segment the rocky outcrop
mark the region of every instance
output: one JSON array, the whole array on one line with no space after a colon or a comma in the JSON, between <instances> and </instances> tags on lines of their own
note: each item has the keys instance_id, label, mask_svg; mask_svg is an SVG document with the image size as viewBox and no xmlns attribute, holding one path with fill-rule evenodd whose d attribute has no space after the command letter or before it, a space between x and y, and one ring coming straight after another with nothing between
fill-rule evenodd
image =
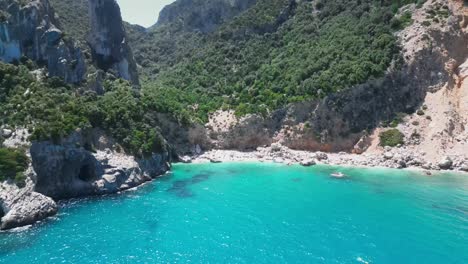
<instances>
[{"instance_id":1,"label":"rocky outcrop","mask_svg":"<svg viewBox=\"0 0 468 264\"><path fill-rule=\"evenodd\" d=\"M0 229L3 230L29 225L53 215L57 213L57 205L52 199L36 192L34 192L27 188L20 189L14 185L6 183L2 183L0 186Z\"/></svg>"},{"instance_id":2,"label":"rocky outcrop","mask_svg":"<svg viewBox=\"0 0 468 264\"><path fill-rule=\"evenodd\" d=\"M20 188L13 184L6 182L0 183L0 229L9 229L29 225L53 215L57 212L57 206L54 200L114 193L136 187L165 173L170 169L170 157L168 153L153 153L150 157L138 158L116 150L122 149L111 138L106 136L102 131L96 129L89 131L77 131L67 138L57 143L47 141L37 142L27 142L28 135L27 130L17 129L3 142L3 146L15 148L19 147L30 148L31 165L26 172L26 187Z\"/></svg>"},{"instance_id":3,"label":"rocky outcrop","mask_svg":"<svg viewBox=\"0 0 468 264\"><path fill-rule=\"evenodd\" d=\"M132 82L135 85L139 85L139 81L137 67L131 50L127 42L126 34L119 7L115 0L89 0L89 12L91 28L88 40L93 56L93 60L97 67L105 71L109 71L114 72L116 76Z\"/></svg>"},{"instance_id":4,"label":"rocky outcrop","mask_svg":"<svg viewBox=\"0 0 468 264\"><path fill-rule=\"evenodd\" d=\"M224 149L229 149L248 150L254 149L259 146L271 144L272 138L271 129L268 129L267 120L257 115L248 115L239 119L235 116L233 111L222 112L224 111L219 111L210 117L210 121L207 125L208 131L208 137L211 141L211 143L215 148Z\"/></svg>"},{"instance_id":5,"label":"rocky outcrop","mask_svg":"<svg viewBox=\"0 0 468 264\"><path fill-rule=\"evenodd\" d=\"M258 0L216 0L212 1L198 0L179 0L167 6L160 12L159 19L156 25L161 25L171 23L181 23L186 30L195 31L199 31L205 33L214 31L217 27L255 4Z\"/></svg>"},{"instance_id":6,"label":"rocky outcrop","mask_svg":"<svg viewBox=\"0 0 468 264\"><path fill-rule=\"evenodd\" d=\"M30 148L32 163L35 173L33 180L35 184L34 190L55 199L59 199L113 193L135 187L164 173L170 168L168 153L154 154L150 157L138 159L132 156L112 150L110 145L101 143L110 141L105 136L98 132L93 132L90 138L85 137L80 133L75 133L58 145L51 142L34 142ZM93 152L88 150L94 148Z\"/></svg>"},{"instance_id":7,"label":"rocky outcrop","mask_svg":"<svg viewBox=\"0 0 468 264\"><path fill-rule=\"evenodd\" d=\"M86 68L83 55L80 49L76 47L72 41L65 40L59 24L49 3L48 0L37 0L31 1L25 5L22 1L8 0L1 0L0 6L4 20L0 22L0 60L10 62L26 57L38 63L38 65L47 67L49 76L57 76L62 78L69 83L78 83L82 81L86 72Z\"/></svg>"}]
</instances>

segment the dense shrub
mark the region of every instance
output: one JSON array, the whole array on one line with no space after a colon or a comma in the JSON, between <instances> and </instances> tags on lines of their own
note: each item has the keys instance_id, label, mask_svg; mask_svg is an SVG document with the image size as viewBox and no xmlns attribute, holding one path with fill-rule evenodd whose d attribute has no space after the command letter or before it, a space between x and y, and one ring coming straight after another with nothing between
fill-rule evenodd
<instances>
[{"instance_id":1,"label":"dense shrub","mask_svg":"<svg viewBox=\"0 0 468 264\"><path fill-rule=\"evenodd\" d=\"M206 122L209 113L219 109L235 109L238 116L253 113L266 114L289 103L323 97L383 75L398 52L394 31L411 24L411 16L409 12L398 14L400 6L412 3L422 4L425 0L376 1L372 0L295 1L285 0L258 0L256 4L236 17L226 21L213 32L203 33L189 28L177 19L172 23L155 26L145 30L135 26L126 25L128 40L141 67L144 101L152 110L171 113L181 122ZM78 23L86 20L87 1L53 0L52 4L60 16L67 34L84 40L89 23ZM193 1L192 4L207 4L203 1Z\"/></svg>"},{"instance_id":2,"label":"dense shrub","mask_svg":"<svg viewBox=\"0 0 468 264\"><path fill-rule=\"evenodd\" d=\"M404 135L397 129L391 129L384 132L381 132L379 136L380 140L380 145L382 146L386 146L395 147L399 145L404 144Z\"/></svg>"},{"instance_id":3,"label":"dense shrub","mask_svg":"<svg viewBox=\"0 0 468 264\"><path fill-rule=\"evenodd\" d=\"M4 181L8 179L14 180L18 186L23 187L25 178L24 173L28 166L28 159L24 151L18 149L0 148L0 181Z\"/></svg>"},{"instance_id":4,"label":"dense shrub","mask_svg":"<svg viewBox=\"0 0 468 264\"><path fill-rule=\"evenodd\" d=\"M296 7L287 0L259 0L257 4L231 21L226 23L213 33L204 35L196 32L186 32L178 25L167 25L150 29L150 33L143 39L133 39L136 57L140 64L144 64L143 73L145 77L145 94L151 94L155 98L168 98L173 110L177 112L189 109L196 105L195 111L188 112L192 119L205 121L209 113L222 108L235 109L238 115L253 113L266 114L289 103L323 97L383 75L399 51L393 32L411 24L411 13L401 15L396 28L392 28L391 22L394 17L394 9L413 1L400 1L342 0L313 2L307 1L298 2Z\"/></svg>"}]
</instances>

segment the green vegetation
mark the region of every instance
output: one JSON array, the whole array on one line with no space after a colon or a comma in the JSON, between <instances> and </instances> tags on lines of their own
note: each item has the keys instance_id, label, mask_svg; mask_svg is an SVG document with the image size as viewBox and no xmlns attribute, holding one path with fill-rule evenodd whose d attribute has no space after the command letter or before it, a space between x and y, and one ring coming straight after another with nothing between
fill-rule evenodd
<instances>
[{"instance_id":1,"label":"green vegetation","mask_svg":"<svg viewBox=\"0 0 468 264\"><path fill-rule=\"evenodd\" d=\"M213 32L203 33L189 28L179 21L153 27L146 31L136 26L126 25L128 39L140 67L145 105L156 111L172 113L180 122L206 122L208 114L220 109L235 109L238 116L250 113L267 114L290 103L324 97L328 95L382 76L399 53L394 32L412 23L411 12L396 15L401 6L416 2L420 7L425 0L378 1L372 0L295 1L283 0L258 0L256 4L232 19L228 20ZM87 1L51 0L52 4L59 15L67 35L84 41L89 26L86 20ZM203 1L193 1L193 5L207 4Z\"/></svg>"},{"instance_id":2,"label":"green vegetation","mask_svg":"<svg viewBox=\"0 0 468 264\"><path fill-rule=\"evenodd\" d=\"M24 126L31 130L33 140L46 140L51 139L58 143L63 138L78 128L84 129L95 128L103 129L116 139L128 152L139 156L166 150L166 144L159 131L157 120L156 116L141 102L148 101L135 92L129 83L119 80L105 82L106 93L101 97L92 92L78 93L75 88L63 83L60 79L54 78L47 79L43 82L37 81L23 65L17 66L0 63L0 112L5 113L0 118L0 124L7 124L15 126Z\"/></svg>"},{"instance_id":3,"label":"green vegetation","mask_svg":"<svg viewBox=\"0 0 468 264\"><path fill-rule=\"evenodd\" d=\"M28 166L28 158L23 150L16 149L0 148L0 181L4 181L10 179L15 181L18 186L23 187L25 183L24 184L25 179L24 172Z\"/></svg>"},{"instance_id":4,"label":"green vegetation","mask_svg":"<svg viewBox=\"0 0 468 264\"><path fill-rule=\"evenodd\" d=\"M88 5L87 1L65 0L50 0L51 3L58 16L60 23L64 29L66 34L71 37L75 40L84 41L87 39L87 35L89 30L89 26Z\"/></svg>"},{"instance_id":5,"label":"green vegetation","mask_svg":"<svg viewBox=\"0 0 468 264\"><path fill-rule=\"evenodd\" d=\"M404 113L397 113L394 118L390 123L389 126L393 128L396 128L399 124L403 122L404 118L407 115Z\"/></svg>"},{"instance_id":6,"label":"green vegetation","mask_svg":"<svg viewBox=\"0 0 468 264\"><path fill-rule=\"evenodd\" d=\"M253 113L267 114L289 103L324 97L331 94L382 76L399 53L391 22L401 5L417 2L416 0L386 1L363 0L305 1L273 0L259 0L254 6L221 25L217 30L206 34L187 30L178 22L152 28L147 31L137 27L127 25L129 40L139 64L143 66L142 71L143 87L141 92L135 92L127 82L119 80L106 80L104 84L105 94L100 96L83 87L73 87L56 78L44 78L41 82L28 72L36 67L29 60L20 60L17 66L0 64L0 125L27 126L35 140L51 139L57 142L77 129L101 128L118 141L127 152L140 156L165 150L166 143L159 129L158 113L168 113L181 123L205 122L209 113L219 109L235 109L238 115ZM88 28L86 13L86 1L52 0L66 34L83 42ZM400 16L400 26L404 27L411 20L410 15L405 13Z\"/></svg>"},{"instance_id":7,"label":"green vegetation","mask_svg":"<svg viewBox=\"0 0 468 264\"><path fill-rule=\"evenodd\" d=\"M396 30L401 30L412 24L413 24L412 14L410 11L406 11L398 17L395 17L392 21L392 28L394 28Z\"/></svg>"},{"instance_id":8,"label":"green vegetation","mask_svg":"<svg viewBox=\"0 0 468 264\"><path fill-rule=\"evenodd\" d=\"M397 129L391 129L384 132L381 132L379 136L380 140L380 145L382 146L386 146L395 147L399 145L404 144L404 135Z\"/></svg>"},{"instance_id":9,"label":"green vegetation","mask_svg":"<svg viewBox=\"0 0 468 264\"><path fill-rule=\"evenodd\" d=\"M399 1L343 0L312 2L304 1L294 4L287 0L259 0L257 4L209 34L185 31L180 24L170 24L153 28L145 36L130 34L130 40L138 63L143 66L144 92L155 98L165 98L165 108L170 108L176 115L196 121L206 121L208 114L219 109L235 109L237 115L252 113L266 114L289 103L324 97L328 95L382 76L399 53L394 31L411 24L411 13L401 14L397 28L391 26L396 12L402 5L419 1Z\"/></svg>"},{"instance_id":10,"label":"green vegetation","mask_svg":"<svg viewBox=\"0 0 468 264\"><path fill-rule=\"evenodd\" d=\"M439 3L435 3L427 12L426 16L426 20L422 22L422 25L427 27L431 25L433 23L440 23L445 21L449 18L450 14L449 7L446 5Z\"/></svg>"}]
</instances>

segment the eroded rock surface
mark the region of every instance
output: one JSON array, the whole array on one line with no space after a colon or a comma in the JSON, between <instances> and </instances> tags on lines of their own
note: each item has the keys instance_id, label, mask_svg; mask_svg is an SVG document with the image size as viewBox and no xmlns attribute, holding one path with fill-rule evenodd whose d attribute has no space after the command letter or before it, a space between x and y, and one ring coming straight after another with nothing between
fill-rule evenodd
<instances>
[{"instance_id":1,"label":"eroded rock surface","mask_svg":"<svg viewBox=\"0 0 468 264\"><path fill-rule=\"evenodd\" d=\"M0 23L0 60L7 62L19 61L24 56L47 68L49 76L57 76L62 78L69 83L78 83L82 81L86 72L86 67L83 54L80 49L76 47L72 41L65 39L58 22L48 0L40 0L28 1L27 4L14 0L0 0L0 7L6 20Z\"/></svg>"},{"instance_id":2,"label":"eroded rock surface","mask_svg":"<svg viewBox=\"0 0 468 264\"><path fill-rule=\"evenodd\" d=\"M104 135L97 132L92 134L92 139L84 137L79 133L75 133L58 145L51 142L36 142L32 144L31 151L32 164L36 173L34 179L36 191L56 199L62 199L74 197L112 193L135 187L164 173L170 169L168 153L155 154L149 157L139 159L129 155L112 150L111 146L99 143L99 141L108 141ZM93 148L93 152L86 149Z\"/></svg>"},{"instance_id":3,"label":"eroded rock surface","mask_svg":"<svg viewBox=\"0 0 468 264\"><path fill-rule=\"evenodd\" d=\"M39 193L31 191L30 188L19 189L16 185L6 183L2 183L0 186L0 209L1 213L0 228L2 230L9 229L29 225L53 215L55 215L58 209L56 203L50 198Z\"/></svg>"},{"instance_id":4,"label":"eroded rock surface","mask_svg":"<svg viewBox=\"0 0 468 264\"><path fill-rule=\"evenodd\" d=\"M88 41L91 48L95 64L101 69L105 71L112 71L116 73L116 76L131 81L135 86L139 84L137 68L132 52L128 44L119 6L114 0L89 0L89 13L91 26L91 30Z\"/></svg>"}]
</instances>

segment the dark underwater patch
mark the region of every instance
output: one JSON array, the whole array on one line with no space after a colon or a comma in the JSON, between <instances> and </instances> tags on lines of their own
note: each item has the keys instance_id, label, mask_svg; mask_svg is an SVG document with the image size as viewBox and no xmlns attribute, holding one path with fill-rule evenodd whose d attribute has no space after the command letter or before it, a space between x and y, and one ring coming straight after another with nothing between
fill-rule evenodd
<instances>
[{"instance_id":1,"label":"dark underwater patch","mask_svg":"<svg viewBox=\"0 0 468 264\"><path fill-rule=\"evenodd\" d=\"M199 183L205 181L207 181L210 177L210 175L205 173L201 173L196 175L191 178L191 183L194 184Z\"/></svg>"},{"instance_id":2,"label":"dark underwater patch","mask_svg":"<svg viewBox=\"0 0 468 264\"><path fill-rule=\"evenodd\" d=\"M211 176L210 174L206 173L200 173L195 175L188 179L181 180L175 181L171 187L166 191L173 193L178 197L185 198L189 198L194 196L193 192L190 189L190 185L192 185L200 183L208 180Z\"/></svg>"}]
</instances>

